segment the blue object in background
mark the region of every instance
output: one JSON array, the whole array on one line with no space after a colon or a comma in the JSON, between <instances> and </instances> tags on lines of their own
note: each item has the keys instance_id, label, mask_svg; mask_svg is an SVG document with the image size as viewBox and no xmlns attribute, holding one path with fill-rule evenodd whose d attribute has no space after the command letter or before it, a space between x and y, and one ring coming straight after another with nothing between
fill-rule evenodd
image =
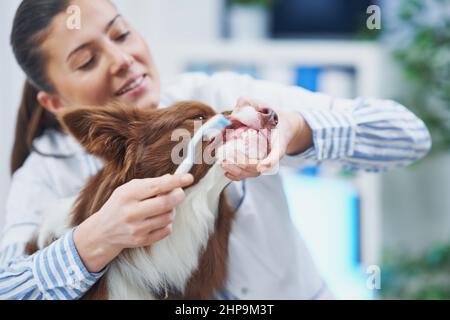
<instances>
[{"instance_id":1,"label":"blue object in background","mask_svg":"<svg viewBox=\"0 0 450 320\"><path fill-rule=\"evenodd\" d=\"M245 74L251 76L252 78L259 79L260 77L256 67L254 65L246 64L239 64L234 67L234 72L241 74Z\"/></svg>"},{"instance_id":2,"label":"blue object in background","mask_svg":"<svg viewBox=\"0 0 450 320\"><path fill-rule=\"evenodd\" d=\"M309 249L315 263L331 290L337 298L350 299L369 299L373 297L366 285L366 274L360 264L360 226L359 197L356 189L351 182L337 178L314 177L300 174L287 174L282 177L293 223L299 231Z\"/></svg>"},{"instance_id":3,"label":"blue object in background","mask_svg":"<svg viewBox=\"0 0 450 320\"><path fill-rule=\"evenodd\" d=\"M205 73L209 75L212 75L214 72L214 67L209 64L194 63L189 65L186 68L186 72L200 72Z\"/></svg>"},{"instance_id":4,"label":"blue object in background","mask_svg":"<svg viewBox=\"0 0 450 320\"><path fill-rule=\"evenodd\" d=\"M250 76L256 79L260 79L259 73L257 69L254 65L250 64L216 64L212 64L192 63L187 66L186 71L189 72L202 72L211 75L216 72L225 71L232 71L239 74L245 74Z\"/></svg>"},{"instance_id":5,"label":"blue object in background","mask_svg":"<svg viewBox=\"0 0 450 320\"><path fill-rule=\"evenodd\" d=\"M307 166L298 170L298 173L302 175L309 176L317 176L319 173L319 167L315 166Z\"/></svg>"},{"instance_id":6,"label":"blue object in background","mask_svg":"<svg viewBox=\"0 0 450 320\"><path fill-rule=\"evenodd\" d=\"M307 166L291 174L283 175L284 186L288 201L293 222L304 239L320 272L337 298L358 299L369 299L373 296L366 286L366 274L361 268L360 214L359 203L359 196L356 188L350 181L339 178L326 178L321 176L321 169L317 166ZM295 79L294 84L316 93L320 87L320 77L322 72L326 72L325 68L314 66L298 66L295 70Z\"/></svg>"},{"instance_id":7,"label":"blue object in background","mask_svg":"<svg viewBox=\"0 0 450 320\"><path fill-rule=\"evenodd\" d=\"M299 86L311 91L316 92L318 91L318 85L319 77L321 70L321 68L316 66L301 66L296 68L296 74L295 85Z\"/></svg>"},{"instance_id":8,"label":"blue object in background","mask_svg":"<svg viewBox=\"0 0 450 320\"><path fill-rule=\"evenodd\" d=\"M274 38L354 38L360 31L361 27L364 23L367 16L366 11L371 4L376 4L381 5L380 0L278 0L273 2L273 7L271 11L271 33Z\"/></svg>"}]
</instances>

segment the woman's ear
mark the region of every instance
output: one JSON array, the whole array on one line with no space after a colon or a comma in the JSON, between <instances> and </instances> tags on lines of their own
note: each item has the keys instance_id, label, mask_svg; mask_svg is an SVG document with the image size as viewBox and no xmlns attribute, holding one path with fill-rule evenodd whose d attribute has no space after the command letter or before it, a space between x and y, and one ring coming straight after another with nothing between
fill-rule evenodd
<instances>
[{"instance_id":1,"label":"woman's ear","mask_svg":"<svg viewBox=\"0 0 450 320\"><path fill-rule=\"evenodd\" d=\"M41 106L42 106L48 111L53 114L57 114L64 106L63 101L58 96L51 94L48 93L44 91L39 91L36 97Z\"/></svg>"},{"instance_id":2,"label":"woman's ear","mask_svg":"<svg viewBox=\"0 0 450 320\"><path fill-rule=\"evenodd\" d=\"M141 125L143 117L142 112L136 108L132 108L119 105L112 105L108 106L98 106L66 107L57 113L57 117L65 130L76 138L87 151L108 161L123 161L128 144L134 142L132 129Z\"/></svg>"}]
</instances>

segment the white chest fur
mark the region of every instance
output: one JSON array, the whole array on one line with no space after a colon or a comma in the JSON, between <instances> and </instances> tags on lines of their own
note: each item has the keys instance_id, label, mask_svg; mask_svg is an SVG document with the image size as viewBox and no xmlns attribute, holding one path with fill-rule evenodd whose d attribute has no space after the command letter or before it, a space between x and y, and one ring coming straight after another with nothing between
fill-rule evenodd
<instances>
[{"instance_id":1,"label":"white chest fur","mask_svg":"<svg viewBox=\"0 0 450 320\"><path fill-rule=\"evenodd\" d=\"M215 220L217 216L220 193L230 181L224 175L222 168L216 163L196 185L186 190L186 199L176 208L172 234L164 239L147 248L129 249L128 253L131 259L125 259L123 255L119 255L110 265L106 275L110 299L153 299L150 288L164 290L167 284L182 292L188 280L197 267L202 250L206 247L209 238L214 229ZM65 200L57 205L50 208L46 213L39 234L39 246L43 247L51 238L63 235L68 229L70 209L74 198Z\"/></svg>"},{"instance_id":2,"label":"white chest fur","mask_svg":"<svg viewBox=\"0 0 450 320\"><path fill-rule=\"evenodd\" d=\"M203 179L197 184L186 191L186 199L176 208L173 230L171 235L147 248L131 249L131 259L132 263L120 256L112 263L108 271L109 299L153 299L147 288L157 288L163 291L167 284L182 292L192 273L196 270L202 250L206 247L209 238L213 230L218 211L219 198L222 191L229 182L220 166L216 164L211 168Z\"/></svg>"}]
</instances>

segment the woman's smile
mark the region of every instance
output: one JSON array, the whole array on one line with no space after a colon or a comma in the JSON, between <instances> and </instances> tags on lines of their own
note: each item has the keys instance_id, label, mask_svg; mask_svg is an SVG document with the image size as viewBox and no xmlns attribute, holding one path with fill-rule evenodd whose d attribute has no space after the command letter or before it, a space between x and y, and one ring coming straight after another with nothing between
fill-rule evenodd
<instances>
[{"instance_id":1,"label":"woman's smile","mask_svg":"<svg viewBox=\"0 0 450 320\"><path fill-rule=\"evenodd\" d=\"M135 76L126 81L126 82L119 90L115 95L118 96L122 96L126 94L134 91L137 89L141 88L146 76L146 74L140 74L142 75Z\"/></svg>"},{"instance_id":2,"label":"woman's smile","mask_svg":"<svg viewBox=\"0 0 450 320\"><path fill-rule=\"evenodd\" d=\"M141 96L148 92L151 88L150 89L151 83L148 74L145 73L134 76L129 79L114 93L114 97L118 98L124 102L128 102L132 103Z\"/></svg>"}]
</instances>

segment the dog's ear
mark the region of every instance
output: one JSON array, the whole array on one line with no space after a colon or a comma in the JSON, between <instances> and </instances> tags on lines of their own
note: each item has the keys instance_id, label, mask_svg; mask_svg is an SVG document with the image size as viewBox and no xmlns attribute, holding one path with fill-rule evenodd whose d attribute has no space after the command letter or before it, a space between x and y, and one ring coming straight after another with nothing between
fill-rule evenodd
<instances>
[{"instance_id":1,"label":"dog's ear","mask_svg":"<svg viewBox=\"0 0 450 320\"><path fill-rule=\"evenodd\" d=\"M133 137L132 128L136 128L140 123L142 119L141 111L137 108L116 104L105 106L95 106L69 107L62 110L58 116L58 120L62 125L63 129L75 137L88 152L109 161L120 161L124 159L126 149L131 142Z\"/></svg>"}]
</instances>

